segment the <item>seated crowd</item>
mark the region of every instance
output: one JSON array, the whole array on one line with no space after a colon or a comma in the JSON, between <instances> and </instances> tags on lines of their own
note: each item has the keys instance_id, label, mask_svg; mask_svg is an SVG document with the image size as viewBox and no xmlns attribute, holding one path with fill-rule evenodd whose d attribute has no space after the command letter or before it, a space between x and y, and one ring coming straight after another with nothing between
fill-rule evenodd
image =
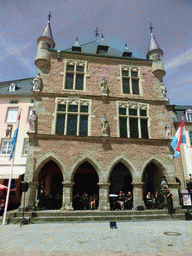
<instances>
[{"instance_id":1,"label":"seated crowd","mask_svg":"<svg viewBox=\"0 0 192 256\"><path fill-rule=\"evenodd\" d=\"M86 192L85 190L81 196L78 191L74 197L73 204L74 211L75 210L95 210L97 208L98 204L98 197L97 195L93 195L89 196Z\"/></svg>"},{"instance_id":2,"label":"seated crowd","mask_svg":"<svg viewBox=\"0 0 192 256\"><path fill-rule=\"evenodd\" d=\"M147 209L163 209L165 206L165 199L164 195L160 192L157 192L157 190L154 194L150 192L144 193L146 194L145 199L145 204Z\"/></svg>"},{"instance_id":3,"label":"seated crowd","mask_svg":"<svg viewBox=\"0 0 192 256\"><path fill-rule=\"evenodd\" d=\"M110 200L110 210L128 210L132 209L133 201L133 197L130 191L125 194L121 191L120 190L119 195L114 194L110 194L109 196Z\"/></svg>"}]
</instances>

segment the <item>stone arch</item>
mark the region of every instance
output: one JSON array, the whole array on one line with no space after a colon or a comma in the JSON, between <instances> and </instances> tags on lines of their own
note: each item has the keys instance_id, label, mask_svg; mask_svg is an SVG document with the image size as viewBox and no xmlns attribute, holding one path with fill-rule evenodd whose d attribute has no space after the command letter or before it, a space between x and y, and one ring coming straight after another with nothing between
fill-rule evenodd
<instances>
[{"instance_id":1,"label":"stone arch","mask_svg":"<svg viewBox=\"0 0 192 256\"><path fill-rule=\"evenodd\" d=\"M147 166L151 163L155 164L164 174L164 175L167 180L169 179L169 176L167 171L164 165L161 160L160 160L155 157L151 157L147 160L146 160L142 167L142 173L140 177L142 179L140 180L142 183L144 173Z\"/></svg>"},{"instance_id":2,"label":"stone arch","mask_svg":"<svg viewBox=\"0 0 192 256\"><path fill-rule=\"evenodd\" d=\"M107 175L107 179L106 182L110 182L109 181L111 174L112 171L115 166L120 162L126 166L131 174L132 178L133 179L139 175L139 174L133 164L128 160L123 157L117 157L119 158L115 158L112 163Z\"/></svg>"},{"instance_id":3,"label":"stone arch","mask_svg":"<svg viewBox=\"0 0 192 256\"><path fill-rule=\"evenodd\" d=\"M60 160L55 155L50 153L51 154L45 154L42 158L41 156L41 160L40 157L36 162L36 166L37 166L33 174L33 181L37 181L38 180L38 176L40 171L45 164L52 160L54 162L58 165L61 170L63 176L63 180L65 180L65 178L64 169L62 164Z\"/></svg>"},{"instance_id":4,"label":"stone arch","mask_svg":"<svg viewBox=\"0 0 192 256\"><path fill-rule=\"evenodd\" d=\"M162 179L166 179L167 182L168 180L168 175L166 169L161 161L156 159L157 158L151 157L153 158L147 160L143 166L141 178L141 182L143 182L143 198L145 198L147 193L150 192L151 194L155 194L156 191L160 191L161 189L161 183Z\"/></svg>"},{"instance_id":5,"label":"stone arch","mask_svg":"<svg viewBox=\"0 0 192 256\"><path fill-rule=\"evenodd\" d=\"M133 168L134 168L131 163L126 161L124 158L121 157L117 159L113 163L108 174L108 183L110 183L109 192L109 193L116 194L121 190L125 193L126 193L129 191L131 191L132 193L133 188L132 184L133 180Z\"/></svg>"},{"instance_id":6,"label":"stone arch","mask_svg":"<svg viewBox=\"0 0 192 256\"><path fill-rule=\"evenodd\" d=\"M89 199L91 200L93 197L95 201L94 206L96 208L97 208L99 204L99 185L98 187L99 180L99 176L97 170L96 171L97 166L89 159L85 158L77 164L72 173L71 177L71 181L73 185L73 193L72 191L73 197L73 208L76 210L88 210L90 206L89 203Z\"/></svg>"},{"instance_id":7,"label":"stone arch","mask_svg":"<svg viewBox=\"0 0 192 256\"><path fill-rule=\"evenodd\" d=\"M72 180L73 182L74 176L77 170L80 166L82 164L85 162L87 162L92 165L97 173L97 174L99 178L99 182L101 178L101 172L99 166L98 168L98 164L94 163L96 162L94 161L88 157L84 157L86 158L81 159L72 166L71 169L70 174L71 172L70 179L72 183Z\"/></svg>"}]
</instances>

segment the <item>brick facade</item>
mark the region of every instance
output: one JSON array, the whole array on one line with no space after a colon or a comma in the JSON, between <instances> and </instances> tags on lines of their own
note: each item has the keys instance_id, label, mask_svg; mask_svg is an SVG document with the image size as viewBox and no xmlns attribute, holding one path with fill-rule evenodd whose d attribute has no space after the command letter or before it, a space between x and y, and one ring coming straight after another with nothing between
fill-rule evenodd
<instances>
[{"instance_id":1,"label":"brick facade","mask_svg":"<svg viewBox=\"0 0 192 256\"><path fill-rule=\"evenodd\" d=\"M74 176L79 167L86 162L92 165L98 176L99 200L98 209L103 210L109 209L110 176L114 167L120 162L127 168L132 180L133 192L133 206L144 205L143 196L144 172L149 164L153 163L156 169L156 176L158 180L158 188L160 185L161 176L165 176L173 191L175 206L178 206L178 199L176 177L183 183L180 171L181 166L179 161L175 162L170 147L170 139L166 139L165 125L168 120L172 124L172 110L167 108L168 100L162 97L161 86L163 81L153 74L152 61L133 58L127 59L121 57L107 56L101 56L63 51L58 59L57 52L53 50L48 53L51 54L51 60L49 72L45 72L39 67L40 72L43 84L42 90L36 95L35 106L38 118L37 129L36 133L29 133L30 144L28 156L27 170L25 176L25 180L29 182L30 188L27 194L27 204L28 208L32 208L36 202L35 195L39 185L39 176L44 165L52 161L59 167L63 177L62 209L67 210L73 210L73 196ZM61 98L74 99L90 99L91 101L88 127L90 131L89 136L65 135L61 135L55 134L56 110L56 100ZM149 138L120 138L119 131L117 101L139 103L148 104L148 128ZM87 65L85 76L86 83L85 90L65 90L63 87L63 79L65 79L64 63L66 59L86 61ZM122 93L121 74L121 65L139 68L140 91L139 95ZM101 131L101 119L105 113L108 123L108 136L104 137ZM101 81L104 77L107 81L109 94L105 97L101 97Z\"/></svg>"}]
</instances>

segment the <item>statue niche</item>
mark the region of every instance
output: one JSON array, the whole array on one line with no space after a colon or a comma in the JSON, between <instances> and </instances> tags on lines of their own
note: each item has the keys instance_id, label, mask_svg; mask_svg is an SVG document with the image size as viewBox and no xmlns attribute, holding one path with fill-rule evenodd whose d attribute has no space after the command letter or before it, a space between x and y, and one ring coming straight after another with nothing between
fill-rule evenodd
<instances>
[{"instance_id":1,"label":"statue niche","mask_svg":"<svg viewBox=\"0 0 192 256\"><path fill-rule=\"evenodd\" d=\"M36 92L40 92L42 88L42 80L40 76L40 73L36 74L38 75L33 79L33 91Z\"/></svg>"}]
</instances>

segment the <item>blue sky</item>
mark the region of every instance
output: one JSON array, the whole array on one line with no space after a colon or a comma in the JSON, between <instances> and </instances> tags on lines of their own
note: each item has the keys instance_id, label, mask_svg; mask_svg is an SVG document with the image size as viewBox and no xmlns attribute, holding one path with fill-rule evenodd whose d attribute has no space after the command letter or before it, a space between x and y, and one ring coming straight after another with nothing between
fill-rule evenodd
<instances>
[{"instance_id":1,"label":"blue sky","mask_svg":"<svg viewBox=\"0 0 192 256\"><path fill-rule=\"evenodd\" d=\"M51 0L3 0L0 4L1 19L0 22L0 81L5 81L35 76L37 71L34 63L37 47L37 38L42 34L47 22L47 16L50 11L52 12L51 24L54 40L56 44L55 49L59 49L63 50L72 46L77 35L81 44L95 39L94 32L97 26L99 29L99 34L103 33L105 41L111 46L123 50L125 42L135 57L145 58L149 46L150 36L149 26L151 21L154 29L154 34L157 41L164 53L163 57L165 66L166 74L164 78L164 83L168 90L167 95L171 104L192 105L192 79L191 72L192 68L191 21L192 0L143 0L93 0L89 1L77 0L59 0L55 1Z\"/></svg>"}]
</instances>

